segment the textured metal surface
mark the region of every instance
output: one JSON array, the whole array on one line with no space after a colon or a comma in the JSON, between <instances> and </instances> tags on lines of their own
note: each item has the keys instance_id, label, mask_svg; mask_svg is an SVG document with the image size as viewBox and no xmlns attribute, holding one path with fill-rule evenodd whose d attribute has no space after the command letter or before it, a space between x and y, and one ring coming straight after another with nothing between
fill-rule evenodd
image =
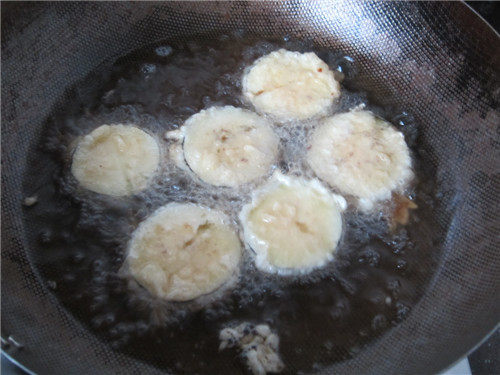
<instances>
[{"instance_id":1,"label":"textured metal surface","mask_svg":"<svg viewBox=\"0 0 500 375\"><path fill-rule=\"evenodd\" d=\"M103 63L111 61L138 47L159 39L180 38L202 33L208 37L240 28L263 38L287 35L312 41L320 46L343 51L358 61L358 81L380 104L400 108L410 113L419 125L421 150L435 169L440 188L440 225L447 234L438 245L443 253L440 266L422 299L407 319L351 360L334 364L329 372L348 373L430 373L438 371L466 353L497 323L500 315L500 253L498 249L498 218L500 181L498 155L500 42L498 36L462 3L430 3L291 1L287 2L133 3L60 3L2 4L2 312L2 335L13 335L25 348L12 355L38 373L160 373L158 369L115 352L98 340L63 309L48 291L30 265L28 241L21 213L23 171L30 162L29 151L39 138L43 121L66 88Z\"/></svg>"}]
</instances>

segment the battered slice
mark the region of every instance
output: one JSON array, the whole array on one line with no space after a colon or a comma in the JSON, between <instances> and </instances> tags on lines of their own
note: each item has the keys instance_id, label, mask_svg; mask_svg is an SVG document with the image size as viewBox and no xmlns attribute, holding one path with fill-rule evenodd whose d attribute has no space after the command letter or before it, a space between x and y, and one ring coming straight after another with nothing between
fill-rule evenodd
<instances>
[{"instance_id":1,"label":"battered slice","mask_svg":"<svg viewBox=\"0 0 500 375\"><path fill-rule=\"evenodd\" d=\"M346 202L342 197L332 194L316 180L308 180L285 176L277 172L268 183L254 193L251 202L244 206L240 214L240 218L244 231L244 240L256 254L255 261L258 268L266 272L275 272L283 274L304 273L321 266L332 258L342 233L342 218L341 213L345 208Z\"/></svg>"},{"instance_id":2,"label":"battered slice","mask_svg":"<svg viewBox=\"0 0 500 375\"><path fill-rule=\"evenodd\" d=\"M80 141L73 155L71 171L76 180L85 188L98 193L114 196L124 196L133 194L145 189L158 168L160 155L158 143L152 136L136 127L127 125L117 124L119 125L102 125L94 130Z\"/></svg>"},{"instance_id":3,"label":"battered slice","mask_svg":"<svg viewBox=\"0 0 500 375\"><path fill-rule=\"evenodd\" d=\"M181 130L184 139L183 148L185 160L191 169L204 181L212 185L234 187L254 180L269 173L271 166L276 161L278 150L278 139L268 121L253 112L230 106L223 107L213 107L195 114L187 120Z\"/></svg>"},{"instance_id":4,"label":"battered slice","mask_svg":"<svg viewBox=\"0 0 500 375\"><path fill-rule=\"evenodd\" d=\"M335 99L340 96L340 87L328 65L312 52L306 53L294 52L280 49L258 59L245 73L242 81L244 97L248 99L259 112L269 114L280 121L303 120L315 116L325 115Z\"/></svg>"},{"instance_id":5,"label":"battered slice","mask_svg":"<svg viewBox=\"0 0 500 375\"><path fill-rule=\"evenodd\" d=\"M229 224L228 218L220 212L193 204L170 203L160 208L141 224L134 233L130 241L126 262L133 277L153 295L170 301L187 301L215 291L236 275L241 255L241 245L237 234Z\"/></svg>"},{"instance_id":6,"label":"battered slice","mask_svg":"<svg viewBox=\"0 0 500 375\"><path fill-rule=\"evenodd\" d=\"M391 192L405 186L413 175L411 167L411 159L408 147L405 142L403 134L395 129L388 123L381 119L376 117L369 111L359 110L336 115L325 120L314 132L310 140L310 147L307 157L309 164L317 176L344 194L352 195L358 198L360 208L367 210L372 209L374 202L391 198Z\"/></svg>"}]
</instances>

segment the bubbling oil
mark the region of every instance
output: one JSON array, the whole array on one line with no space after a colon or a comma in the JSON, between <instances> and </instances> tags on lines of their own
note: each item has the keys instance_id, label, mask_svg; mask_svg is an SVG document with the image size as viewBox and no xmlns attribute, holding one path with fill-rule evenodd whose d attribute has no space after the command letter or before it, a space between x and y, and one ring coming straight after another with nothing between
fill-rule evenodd
<instances>
[{"instance_id":1,"label":"bubbling oil","mask_svg":"<svg viewBox=\"0 0 500 375\"><path fill-rule=\"evenodd\" d=\"M243 369L230 367L235 353L218 351L218 331L229 322L244 321L269 324L280 336L282 358L288 371L310 371L352 357L362 348L403 319L418 300L432 274L437 256L433 251L432 200L428 197L432 182L416 159L417 179L410 191L420 208L413 213L413 222L425 217L419 224L390 231L386 207L370 215L357 212L352 204L344 214L345 231L334 261L306 275L284 276L265 274L254 268L251 251L245 251L238 280L232 289L223 289L194 301L173 303L156 299L121 271L129 240L134 229L157 208L170 202L191 202L223 211L232 218L235 228L240 228L237 218L242 206L250 200L251 192L276 170L295 176L315 178L305 160L308 136L316 123L314 119L297 123L277 124L274 128L280 139L279 159L265 177L236 189L207 185L189 170L180 170L168 156L169 141L163 137L165 132L178 129L189 116L211 106L231 105L253 110L241 95L241 77L245 69L261 56L279 48L303 52L314 51L344 80L341 98L332 108L331 113L346 111L361 104L390 119L407 122L407 114L389 113L367 101L366 92L349 90L356 81L355 63L350 57L287 38L273 42L253 40L240 35L223 35L216 40L197 39L187 42L161 42L136 51L93 73L73 87L47 122L45 135L35 150L26 195L38 194L40 203L26 210L26 222L37 232L32 259L48 286L67 309L114 349L173 372L224 373ZM155 137L162 149L162 161L158 172L148 188L135 196L116 198L100 195L80 188L69 171L72 153L79 138L100 125L113 123L134 124ZM416 127L410 121L402 129L410 146L414 146Z\"/></svg>"}]
</instances>

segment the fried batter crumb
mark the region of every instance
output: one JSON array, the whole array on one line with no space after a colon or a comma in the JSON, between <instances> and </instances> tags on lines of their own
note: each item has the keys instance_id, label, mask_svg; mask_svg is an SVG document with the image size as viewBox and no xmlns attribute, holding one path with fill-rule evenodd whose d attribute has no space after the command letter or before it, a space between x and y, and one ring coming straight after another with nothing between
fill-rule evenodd
<instances>
[{"instance_id":1,"label":"fried batter crumb","mask_svg":"<svg viewBox=\"0 0 500 375\"><path fill-rule=\"evenodd\" d=\"M272 333L268 325L262 324L255 326L247 321L233 328L227 327L221 330L219 334L220 343L219 350L223 350L227 348L236 347L240 350L242 357L253 374L258 375L264 375L268 373L276 373L280 372L284 369L284 365L278 353L279 347L279 337L274 333Z\"/></svg>"},{"instance_id":2,"label":"fried batter crumb","mask_svg":"<svg viewBox=\"0 0 500 375\"><path fill-rule=\"evenodd\" d=\"M23 202L24 206L25 206L29 207L34 205L38 202L38 198L37 195L32 195L34 196L26 197Z\"/></svg>"},{"instance_id":3,"label":"fried batter crumb","mask_svg":"<svg viewBox=\"0 0 500 375\"><path fill-rule=\"evenodd\" d=\"M393 229L398 225L407 225L409 221L410 215L410 211L418 208L415 202L414 202L407 197L399 194L393 194L393 200L395 204L392 214L392 220L391 225Z\"/></svg>"}]
</instances>

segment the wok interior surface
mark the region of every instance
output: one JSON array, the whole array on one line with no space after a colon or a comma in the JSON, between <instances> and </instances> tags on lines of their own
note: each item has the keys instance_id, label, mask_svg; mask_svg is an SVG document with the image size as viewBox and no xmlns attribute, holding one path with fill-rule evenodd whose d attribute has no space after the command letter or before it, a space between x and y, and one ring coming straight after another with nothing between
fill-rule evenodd
<instances>
[{"instance_id":1,"label":"wok interior surface","mask_svg":"<svg viewBox=\"0 0 500 375\"><path fill-rule=\"evenodd\" d=\"M497 218L499 185L496 154L498 147L498 37L462 4L340 3L321 2L253 3L173 3L164 4L141 3L99 4L34 4L23 7L8 5L2 15L3 84L2 89L2 153L4 164L2 179L2 270L4 283L2 333L13 336L26 347L15 356L34 371L81 372L162 372L162 366L115 350L104 340L99 339L61 305L34 264L41 257L33 220L22 212L21 203L24 197L39 189L39 181L31 178L38 157L36 149L48 117L75 94L66 90L95 70L105 71L118 59L132 51L160 40L188 41L198 34L209 40L240 29L253 38L274 40L286 37L305 41L319 49L339 51L354 58L357 72L354 85L368 92L369 100L396 113L406 112L401 121L417 125L416 151L427 172L434 176L437 186L427 193L433 197L423 215L422 229L432 223L432 230L419 232L432 243L431 248L439 257L439 266L423 256L418 267L431 269L434 274L429 283L422 281L421 299L404 321L352 356L326 352L324 362L333 364L323 372L413 373L438 371L471 349L496 323L500 309L496 295L500 282L500 257L496 249ZM153 356L175 358L191 348L174 346L171 353L152 352ZM234 359L228 358L221 370L231 373L243 370ZM304 356L315 347L312 343L301 348ZM295 372L299 369L289 365L286 371ZM206 353L206 361L214 354Z\"/></svg>"}]
</instances>

